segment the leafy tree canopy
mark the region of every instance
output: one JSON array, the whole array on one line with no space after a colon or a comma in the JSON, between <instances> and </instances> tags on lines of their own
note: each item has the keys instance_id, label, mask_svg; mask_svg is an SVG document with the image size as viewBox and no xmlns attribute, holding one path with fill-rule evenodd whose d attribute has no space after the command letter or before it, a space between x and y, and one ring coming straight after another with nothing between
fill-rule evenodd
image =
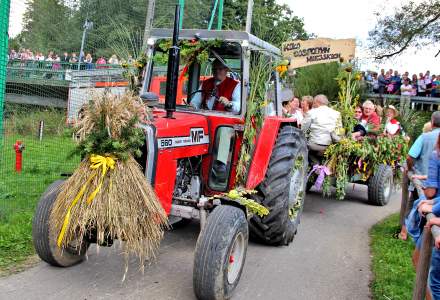
<instances>
[{"instance_id":1,"label":"leafy tree canopy","mask_svg":"<svg viewBox=\"0 0 440 300\"><path fill-rule=\"evenodd\" d=\"M435 43L440 41L440 0L425 0L420 2L411 1L403 5L391 15L385 15L381 13L377 13L378 21L374 29L369 32L369 46L376 59L388 58L400 54L410 47L420 47L429 44Z\"/></svg>"},{"instance_id":2,"label":"leafy tree canopy","mask_svg":"<svg viewBox=\"0 0 440 300\"><path fill-rule=\"evenodd\" d=\"M142 35L144 28L148 1L142 0L27 0L28 5L24 18L24 31L17 37L10 44L46 53L50 50L59 53L64 51L73 52L79 52L84 21L87 17L94 23L93 29L88 32L86 43L85 52L91 52L94 57L103 55L107 57L115 53L119 55L124 51L136 57L136 51L142 43ZM292 39L305 39L310 36L305 32L303 21L292 13L287 5L281 5L272 0L255 0L252 31L257 36L278 46L283 42ZM184 28L207 28L214 2L210 0L185 0L185 7ZM224 6L223 29L238 30L244 30L246 19L247 1L231 0L225 0ZM173 22L174 8L178 0L156 0L156 5L154 26L171 28ZM212 29L216 28L216 17Z\"/></svg>"}]
</instances>

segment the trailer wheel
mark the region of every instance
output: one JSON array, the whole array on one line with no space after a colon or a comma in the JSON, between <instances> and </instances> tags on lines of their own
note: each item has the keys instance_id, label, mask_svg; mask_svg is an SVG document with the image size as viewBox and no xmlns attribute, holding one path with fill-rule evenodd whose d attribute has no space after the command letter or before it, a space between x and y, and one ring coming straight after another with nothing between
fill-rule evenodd
<instances>
[{"instance_id":1,"label":"trailer wheel","mask_svg":"<svg viewBox=\"0 0 440 300\"><path fill-rule=\"evenodd\" d=\"M240 209L236 207L225 205L220 205L209 216L206 224L199 236L196 244L193 277L194 292L198 299L229 299L231 296L239 281L245 261L248 242L248 227L245 213Z\"/></svg>"},{"instance_id":2,"label":"trailer wheel","mask_svg":"<svg viewBox=\"0 0 440 300\"><path fill-rule=\"evenodd\" d=\"M32 235L34 247L39 257L44 261L54 266L63 267L69 267L82 261L89 246L88 242L84 241L82 245L77 247L77 246L68 247L63 250L59 248L56 244L57 233L52 228L49 223L49 219L51 214L53 205L56 199L64 180L57 180L49 186L41 198L37 206L33 221Z\"/></svg>"},{"instance_id":3,"label":"trailer wheel","mask_svg":"<svg viewBox=\"0 0 440 300\"><path fill-rule=\"evenodd\" d=\"M390 199L392 194L393 182L393 171L391 167L387 165L381 164L378 168L374 175L370 179L368 183L368 200L371 204L379 206L383 206L387 205Z\"/></svg>"},{"instance_id":4,"label":"trailer wheel","mask_svg":"<svg viewBox=\"0 0 440 300\"><path fill-rule=\"evenodd\" d=\"M279 132L270 160L264 181L257 188L258 193L254 197L255 200L270 210L269 216L261 217L255 214L251 219L249 225L252 237L266 244L273 245L287 245L292 242L297 230L303 208L306 188L308 161L307 147L304 135L300 130L291 126L283 126Z\"/></svg>"}]
</instances>

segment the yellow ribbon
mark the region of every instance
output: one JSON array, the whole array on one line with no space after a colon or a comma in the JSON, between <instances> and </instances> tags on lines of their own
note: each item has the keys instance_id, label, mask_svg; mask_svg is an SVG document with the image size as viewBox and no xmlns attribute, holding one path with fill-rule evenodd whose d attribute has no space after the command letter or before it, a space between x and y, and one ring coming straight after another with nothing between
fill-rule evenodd
<instances>
[{"instance_id":1,"label":"yellow ribbon","mask_svg":"<svg viewBox=\"0 0 440 300\"><path fill-rule=\"evenodd\" d=\"M115 158L110 156L92 155L90 157L91 166L89 167L95 171L88 179L76 196L70 205L65 216L62 228L58 237L57 242L58 247L62 248L61 247L70 219L72 209L82 197L85 192L87 187L93 179L98 173L99 168L102 168L101 177L98 185L96 189L91 193L87 199L87 203L89 206L100 190L102 186L104 178L106 174L109 169L113 170L115 166Z\"/></svg>"}]
</instances>

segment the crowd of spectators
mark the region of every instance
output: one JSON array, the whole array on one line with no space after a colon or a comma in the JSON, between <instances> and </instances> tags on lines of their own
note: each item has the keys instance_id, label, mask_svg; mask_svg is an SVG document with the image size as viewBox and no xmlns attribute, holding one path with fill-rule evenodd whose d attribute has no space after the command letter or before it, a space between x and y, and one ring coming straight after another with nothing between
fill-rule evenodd
<instances>
[{"instance_id":1,"label":"crowd of spectators","mask_svg":"<svg viewBox=\"0 0 440 300\"><path fill-rule=\"evenodd\" d=\"M65 52L61 55L59 55L53 51L50 51L45 55L41 52L23 48L19 50L11 49L8 56L8 60L12 62L17 62L22 66L27 66L33 63L38 63L38 68L50 68L54 70L73 68L77 66L83 69L106 68L110 65L119 65L122 61L114 54L108 58L101 56L97 57L95 60L91 53L82 53L78 55L74 52L71 53ZM129 56L128 63L133 59Z\"/></svg>"},{"instance_id":2,"label":"crowd of spectators","mask_svg":"<svg viewBox=\"0 0 440 300\"><path fill-rule=\"evenodd\" d=\"M440 75L430 74L429 70L424 73L414 74L410 77L409 71L401 74L396 70L391 69L386 72L383 68L380 73L374 72L363 72L363 79L367 84L371 92L381 94L389 94L407 96L438 97L440 97Z\"/></svg>"}]
</instances>

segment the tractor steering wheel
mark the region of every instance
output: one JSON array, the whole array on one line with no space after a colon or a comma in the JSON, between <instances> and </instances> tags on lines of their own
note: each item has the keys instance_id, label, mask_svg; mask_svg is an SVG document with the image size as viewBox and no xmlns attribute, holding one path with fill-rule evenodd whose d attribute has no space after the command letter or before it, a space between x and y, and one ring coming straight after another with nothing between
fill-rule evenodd
<instances>
[{"instance_id":1,"label":"tractor steering wheel","mask_svg":"<svg viewBox=\"0 0 440 300\"><path fill-rule=\"evenodd\" d=\"M205 91L201 90L197 90L193 92L188 95L187 100L187 104L190 104L193 96L198 93L202 93Z\"/></svg>"}]
</instances>

